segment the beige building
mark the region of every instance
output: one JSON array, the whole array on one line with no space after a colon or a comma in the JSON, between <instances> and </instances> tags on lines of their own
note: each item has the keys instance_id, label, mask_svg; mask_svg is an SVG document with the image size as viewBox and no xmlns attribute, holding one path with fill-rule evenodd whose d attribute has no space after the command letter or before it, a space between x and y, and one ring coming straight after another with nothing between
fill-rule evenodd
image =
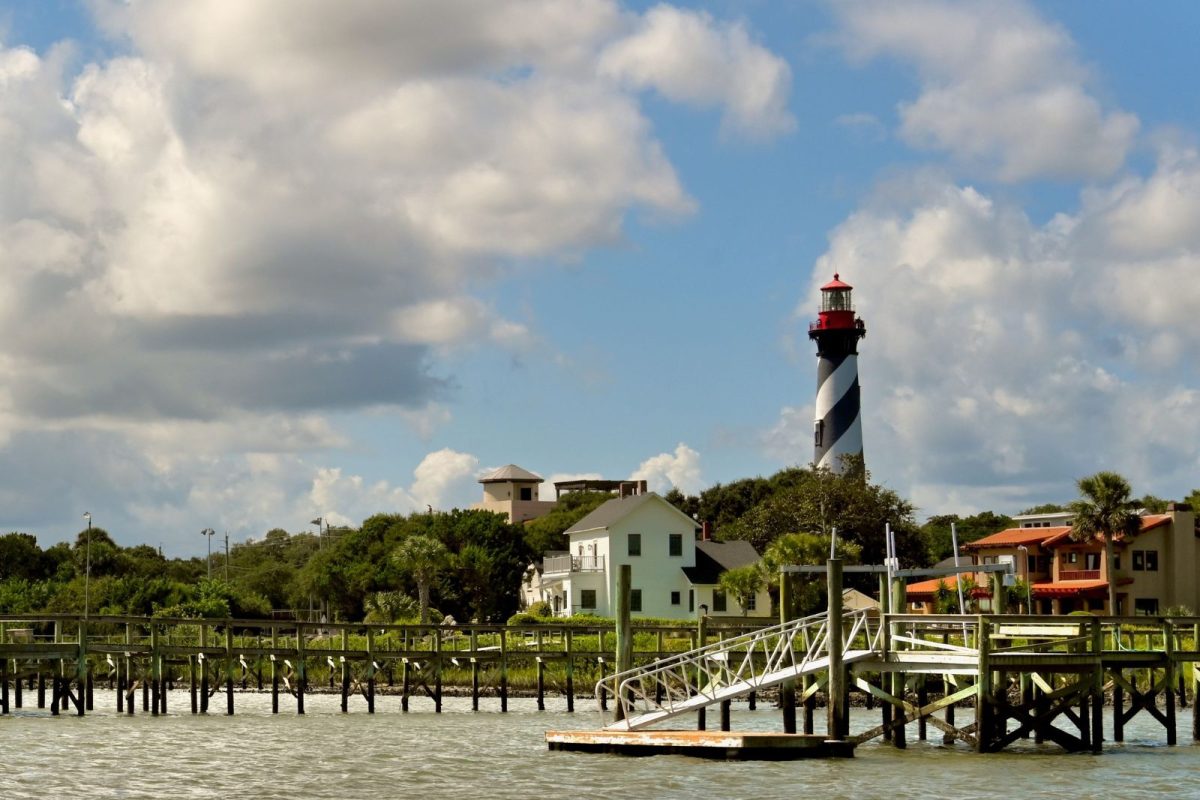
<instances>
[{"instance_id":1,"label":"beige building","mask_svg":"<svg viewBox=\"0 0 1200 800\"><path fill-rule=\"evenodd\" d=\"M1141 532L1130 540L1115 539L1115 564L1106 564L1104 541L1077 542L1071 538L1070 514L1028 515L1015 518L1021 527L1008 529L962 546L976 564L1013 563L1014 574L1028 584L1035 613L1059 614L1079 610L1106 613L1108 581L1116 583L1117 615L1164 615L1168 609L1186 608L1193 613L1200 609L1200 559L1194 511L1186 504L1170 504L1167 513L1143 515Z\"/></svg>"},{"instance_id":2,"label":"beige building","mask_svg":"<svg viewBox=\"0 0 1200 800\"><path fill-rule=\"evenodd\" d=\"M541 477L514 464L509 464L478 479L483 486L483 501L472 505L473 509L490 511L506 514L510 522L518 524L544 515L554 508L556 500L539 500L539 486L545 481Z\"/></svg>"}]
</instances>

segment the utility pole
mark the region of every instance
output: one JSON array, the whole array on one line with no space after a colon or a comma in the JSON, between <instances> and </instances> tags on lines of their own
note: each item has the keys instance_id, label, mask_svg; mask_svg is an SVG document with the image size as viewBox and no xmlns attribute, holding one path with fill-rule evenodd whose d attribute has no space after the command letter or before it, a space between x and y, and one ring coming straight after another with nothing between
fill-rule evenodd
<instances>
[{"instance_id":1,"label":"utility pole","mask_svg":"<svg viewBox=\"0 0 1200 800\"><path fill-rule=\"evenodd\" d=\"M226 530L224 535L225 549L225 580L227 584L229 581L229 560L230 556L229 549L229 540L228 531Z\"/></svg>"}]
</instances>

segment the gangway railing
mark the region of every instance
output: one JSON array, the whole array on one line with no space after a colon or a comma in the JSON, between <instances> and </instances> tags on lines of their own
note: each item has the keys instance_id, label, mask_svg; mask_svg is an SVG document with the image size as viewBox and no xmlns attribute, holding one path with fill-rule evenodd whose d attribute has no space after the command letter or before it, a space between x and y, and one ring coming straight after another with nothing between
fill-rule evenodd
<instances>
[{"instance_id":1,"label":"gangway railing","mask_svg":"<svg viewBox=\"0 0 1200 800\"><path fill-rule=\"evenodd\" d=\"M826 669L829 664L827 614L818 614L721 641L608 676L596 684L597 701L612 696L621 709L621 719L606 728L610 730L637 730L667 719L789 680ZM875 654L881 642L877 616L865 610L852 610L843 615L843 661L847 663Z\"/></svg>"}]
</instances>

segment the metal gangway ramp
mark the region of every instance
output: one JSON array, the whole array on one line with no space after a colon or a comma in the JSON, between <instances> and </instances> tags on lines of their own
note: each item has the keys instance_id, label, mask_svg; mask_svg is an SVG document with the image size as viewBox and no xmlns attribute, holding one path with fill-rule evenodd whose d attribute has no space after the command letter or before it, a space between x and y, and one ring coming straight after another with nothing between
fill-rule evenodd
<instances>
[{"instance_id":1,"label":"metal gangway ramp","mask_svg":"<svg viewBox=\"0 0 1200 800\"><path fill-rule=\"evenodd\" d=\"M662 721L796 678L825 671L829 664L827 641L828 616L821 613L724 640L608 676L596 684L597 700L610 695L620 706L622 719L604 728L613 731L629 731L643 729ZM863 610L852 610L842 615L843 663L847 664L878 655L880 632L878 617Z\"/></svg>"}]
</instances>

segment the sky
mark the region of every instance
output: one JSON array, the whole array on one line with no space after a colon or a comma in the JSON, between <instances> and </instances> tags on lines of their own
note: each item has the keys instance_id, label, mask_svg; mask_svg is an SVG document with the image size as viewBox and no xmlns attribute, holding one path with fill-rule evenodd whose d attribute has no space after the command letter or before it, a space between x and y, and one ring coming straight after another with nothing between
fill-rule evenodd
<instances>
[{"instance_id":1,"label":"sky","mask_svg":"<svg viewBox=\"0 0 1200 800\"><path fill-rule=\"evenodd\" d=\"M1137 492L1178 499L1200 485L1200 383L1193 354L1200 343L1200 117L1190 79L1200 73L1200 53L1180 31L1198 29L1200 5L997 1L619 3L615 0L492 0L386 3L363 0L0 0L0 529L33 532L43 545L75 537L86 511L121 544L155 544L174 557L203 553L206 527L243 542L276 527L311 531L313 518L354 526L373 513L463 507L480 499L479 475L512 462L546 477L645 478L653 489L689 491L810 462L816 358L807 334L822 284L839 273L868 329L859 354L865 455L874 480L913 500L919 515L1018 510L1075 497L1075 479L1108 468L1126 475Z\"/></svg>"}]
</instances>

